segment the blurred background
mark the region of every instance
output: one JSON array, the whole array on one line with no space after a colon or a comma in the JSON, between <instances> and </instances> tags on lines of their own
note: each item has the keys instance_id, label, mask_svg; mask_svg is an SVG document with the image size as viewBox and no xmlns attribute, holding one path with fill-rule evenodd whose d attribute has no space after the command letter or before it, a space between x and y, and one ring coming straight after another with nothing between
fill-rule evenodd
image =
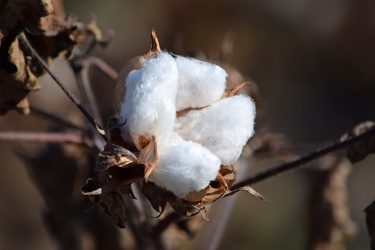
<instances>
[{"instance_id":1,"label":"blurred background","mask_svg":"<svg viewBox=\"0 0 375 250\"><path fill-rule=\"evenodd\" d=\"M263 99L264 108L257 121L257 128L267 127L274 132L284 134L293 153L307 152L326 142L335 140L361 122L374 119L375 112L375 0L264 0L260 1L242 0L231 1L217 0L198 1L134 0L78 1L64 0L66 12L77 16L80 21L89 22L91 13L95 15L102 31L114 30L115 36L108 48L95 50L94 54L119 70L126 61L133 57L144 53L148 48L151 28L156 28L161 47L177 54L186 54L199 50L212 60L218 59L224 39L229 33L234 36L231 64L257 84ZM269 179L253 186L271 203L265 203L246 194L238 194L235 206L218 249L251 249L274 250L306 249L306 207L309 191L309 179L305 169L299 169ZM44 202L28 175L23 162L14 154L14 150L27 145L1 143L0 148L0 238L0 249L56 249L54 242L43 226L40 212L44 210ZM357 235L349 244L348 249L369 249L369 240L366 229L364 209L375 199L374 176L374 157L369 157L355 166L348 179L348 197L351 217L358 227ZM52 112L64 115L74 108L48 76L42 78L43 89L31 96L32 101ZM92 82L104 120L113 115L114 84L99 72L91 71ZM48 123L32 117L24 117L13 111L0 118L0 130L5 131L46 131ZM251 160L247 175L281 163L283 159L261 157ZM74 89L72 73L64 61L58 59L52 68L70 86ZM185 240L183 244L186 249L199 248L204 229L200 230L195 241ZM205 223L205 229L215 227L215 223ZM222 200L213 205L219 211Z\"/></svg>"}]
</instances>

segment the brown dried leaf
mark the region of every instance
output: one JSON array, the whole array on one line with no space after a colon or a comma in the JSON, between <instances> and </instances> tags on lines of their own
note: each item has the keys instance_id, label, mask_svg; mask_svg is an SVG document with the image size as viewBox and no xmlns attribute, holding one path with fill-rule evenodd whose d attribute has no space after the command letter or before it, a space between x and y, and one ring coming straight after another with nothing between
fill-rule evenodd
<instances>
[{"instance_id":1,"label":"brown dried leaf","mask_svg":"<svg viewBox=\"0 0 375 250\"><path fill-rule=\"evenodd\" d=\"M89 178L86 182L84 186L81 189L82 194L92 197L95 197L100 195L101 193L102 195L102 189L101 189L99 181L97 179Z\"/></svg>"},{"instance_id":2,"label":"brown dried leaf","mask_svg":"<svg viewBox=\"0 0 375 250\"><path fill-rule=\"evenodd\" d=\"M138 162L134 154L122 147L108 143L105 148L98 156L96 164L97 178L95 179L88 179L86 183L81 190L83 194L89 196L94 202L98 203L111 218L112 222L121 228L125 227L125 203L124 196L126 195L135 200L134 192L133 194L130 184L144 181L145 165Z\"/></svg>"},{"instance_id":3,"label":"brown dried leaf","mask_svg":"<svg viewBox=\"0 0 375 250\"><path fill-rule=\"evenodd\" d=\"M20 25L24 25L28 29L31 31L39 30L39 24L40 18L48 15L53 12L53 8L52 4L50 0L36 0L32 1L28 0L8 0L1 5L0 14L0 28L3 38L0 45L2 46L4 42L10 34L15 32Z\"/></svg>"},{"instance_id":4,"label":"brown dried leaf","mask_svg":"<svg viewBox=\"0 0 375 250\"><path fill-rule=\"evenodd\" d=\"M174 210L177 213L184 216L189 217L197 215L200 211L195 211L197 210L196 205L199 203L195 202L190 202L183 199L177 197L171 193L170 192L168 196L167 194L167 198L168 202Z\"/></svg>"},{"instance_id":5,"label":"brown dried leaf","mask_svg":"<svg viewBox=\"0 0 375 250\"><path fill-rule=\"evenodd\" d=\"M154 210L160 213L157 217L158 217L162 214L167 204L167 191L155 185L154 183L150 182L146 182L142 184L142 186L141 190L143 194L149 201Z\"/></svg>"},{"instance_id":6,"label":"brown dried leaf","mask_svg":"<svg viewBox=\"0 0 375 250\"><path fill-rule=\"evenodd\" d=\"M13 108L24 114L29 114L29 109L27 95L32 91L40 89L35 79L45 72L43 67L33 58L31 58L28 49L18 45L18 35L23 32L29 42L37 52L47 63L59 55L65 55L65 59L70 56L75 45L81 41L85 41L89 37L94 37L97 44L104 45L108 42L102 39L101 33L94 19L89 25L80 25L66 21L64 18L64 10L60 1L54 0L10 0L3 2L0 6L0 74L1 78L0 91L0 115L4 114L9 110ZM17 74L22 74L21 79L17 78ZM82 30L77 30L77 27L82 27Z\"/></svg>"},{"instance_id":7,"label":"brown dried leaf","mask_svg":"<svg viewBox=\"0 0 375 250\"><path fill-rule=\"evenodd\" d=\"M104 211L110 216L111 220L111 222L121 228L125 228L126 215L125 214L125 204L124 195L127 193L126 189L117 189L107 193L105 193L100 196L100 200L98 201L99 205L103 207Z\"/></svg>"},{"instance_id":8,"label":"brown dried leaf","mask_svg":"<svg viewBox=\"0 0 375 250\"><path fill-rule=\"evenodd\" d=\"M135 200L134 194L131 189L131 184L137 182L143 181L144 167L131 163L132 167L123 168L115 166L109 167L105 171L99 172L97 179L89 179L82 188L82 193L90 197L94 202L98 203L111 218L112 223L124 229L125 225L125 203L124 196L126 195Z\"/></svg>"},{"instance_id":9,"label":"brown dried leaf","mask_svg":"<svg viewBox=\"0 0 375 250\"><path fill-rule=\"evenodd\" d=\"M25 49L19 45L17 36L26 29L26 33L31 41L35 37L41 37L44 39L54 39L50 44L59 47L53 51L47 50L52 46L48 46L39 40L34 44L40 46L37 50L40 53L44 53L43 55L46 59L56 57L60 51L65 50L73 45L72 41L64 46L59 46L64 42L69 40L69 29L60 29L64 32L51 32L51 30L65 25L56 25L56 21L53 25L48 26L49 30L42 30L47 27L43 18L49 14L49 18L54 18L53 7L50 0L37 0L33 1L23 0L10 0L3 3L0 7L0 78L0 115L4 114L13 107L23 114L28 114L29 110L27 96L30 92L41 88L35 78L41 74L40 65L29 59Z\"/></svg>"},{"instance_id":10,"label":"brown dried leaf","mask_svg":"<svg viewBox=\"0 0 375 250\"><path fill-rule=\"evenodd\" d=\"M120 146L113 144L109 143L105 146L104 151L98 154L96 166L96 171L104 171L113 166L124 167L130 167L129 163L132 163L136 161L136 156L128 150Z\"/></svg>"},{"instance_id":11,"label":"brown dried leaf","mask_svg":"<svg viewBox=\"0 0 375 250\"><path fill-rule=\"evenodd\" d=\"M16 71L11 73L8 72L6 68L0 68L0 115L4 114L10 109L15 108L22 113L25 114L29 113L28 102L26 98L29 92L37 90L41 87L40 86L37 80L30 70L28 66L28 61L25 57L17 39L9 46L9 56L7 56L7 61L12 65L16 65ZM5 58L0 55L0 62ZM1 48L0 51L1 54Z\"/></svg>"},{"instance_id":12,"label":"brown dried leaf","mask_svg":"<svg viewBox=\"0 0 375 250\"><path fill-rule=\"evenodd\" d=\"M134 144L130 139L125 141L122 134L121 129L121 127L126 123L119 123L118 119L115 117L111 117L110 119L109 117L107 128L108 126L108 131L106 134L111 144L117 145L129 150L129 151L134 152L137 150ZM126 137L130 138L130 134ZM117 95L117 90L116 93Z\"/></svg>"},{"instance_id":13,"label":"brown dried leaf","mask_svg":"<svg viewBox=\"0 0 375 250\"><path fill-rule=\"evenodd\" d=\"M372 134L372 135L366 138L365 139L353 144L347 149L347 158L353 163L359 162L365 158L370 154L375 153L375 133ZM345 134L341 137L341 141L344 141L356 136L360 135L370 130L375 130L374 122L372 121L368 121L362 123L358 125L350 132Z\"/></svg>"}]
</instances>

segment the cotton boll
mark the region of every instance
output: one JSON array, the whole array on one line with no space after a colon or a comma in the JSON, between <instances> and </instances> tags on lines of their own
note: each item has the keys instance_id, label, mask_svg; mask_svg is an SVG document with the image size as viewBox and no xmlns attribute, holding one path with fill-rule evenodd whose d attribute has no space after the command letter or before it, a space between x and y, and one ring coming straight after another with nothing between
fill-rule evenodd
<instances>
[{"instance_id":1,"label":"cotton boll","mask_svg":"<svg viewBox=\"0 0 375 250\"><path fill-rule=\"evenodd\" d=\"M204 107L220 99L225 91L227 74L222 68L216 65L201 61L191 58L187 58L178 56L176 59L179 75L178 82L178 89L176 99L176 109L179 111L188 108Z\"/></svg>"},{"instance_id":2,"label":"cotton boll","mask_svg":"<svg viewBox=\"0 0 375 250\"><path fill-rule=\"evenodd\" d=\"M208 149L220 159L223 165L229 165L234 163L239 157L245 144L253 134L254 130L255 106L252 100L248 97L244 95L239 95L223 99L204 109L191 111L184 116L177 119L175 127L175 131L184 139L193 141L199 143Z\"/></svg>"},{"instance_id":3,"label":"cotton boll","mask_svg":"<svg viewBox=\"0 0 375 250\"><path fill-rule=\"evenodd\" d=\"M166 52L161 52L154 58L147 59L143 58L140 59L141 68L138 70L134 70L129 73L126 79L126 92L124 100L121 104L118 116L120 123L125 123L122 129L122 135L125 140L131 139L138 149L142 148L139 137L142 136L150 139L153 135L157 135L157 143L163 144L168 140L172 132L176 114L175 102L177 87L177 83L178 73L176 64L174 58ZM129 136L132 138L127 138Z\"/></svg>"},{"instance_id":4,"label":"cotton boll","mask_svg":"<svg viewBox=\"0 0 375 250\"><path fill-rule=\"evenodd\" d=\"M178 197L183 198L188 194L192 192L198 192L208 187L209 183L216 178L221 164L219 158L210 152L210 151L199 144L190 141L186 141L177 136L176 136L171 140L169 145L161 150L159 157L159 162L148 179L157 185L170 191Z\"/></svg>"}]
</instances>

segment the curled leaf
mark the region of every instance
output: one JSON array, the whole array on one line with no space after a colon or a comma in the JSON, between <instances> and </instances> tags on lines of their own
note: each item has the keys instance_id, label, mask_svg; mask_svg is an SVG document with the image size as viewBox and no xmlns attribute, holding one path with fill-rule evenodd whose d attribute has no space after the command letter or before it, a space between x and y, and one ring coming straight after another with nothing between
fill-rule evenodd
<instances>
[{"instance_id":1,"label":"curled leaf","mask_svg":"<svg viewBox=\"0 0 375 250\"><path fill-rule=\"evenodd\" d=\"M162 214L167 204L167 194L166 190L162 189L151 182L146 182L148 183L143 183L141 190L143 194L149 201L151 205L155 211L159 212L158 218L161 214Z\"/></svg>"},{"instance_id":2,"label":"curled leaf","mask_svg":"<svg viewBox=\"0 0 375 250\"><path fill-rule=\"evenodd\" d=\"M111 191L111 192L101 196L99 202L98 200L99 205L103 207L104 211L110 216L112 223L116 225L121 228L125 228L126 215L125 214L125 205L124 194L128 193L127 192L126 189L119 189Z\"/></svg>"},{"instance_id":3,"label":"curled leaf","mask_svg":"<svg viewBox=\"0 0 375 250\"><path fill-rule=\"evenodd\" d=\"M84 41L88 37L92 36L96 39L101 39L100 41L94 40L99 44L103 44L101 33L94 22L88 25L79 25L64 19L65 14L62 6L59 1L47 0L11 0L7 1L3 1L0 5L0 113L1 116L11 109L15 109L24 114L30 113L27 97L29 93L40 88L39 84L36 79L44 73L45 69L31 56L29 46L32 46L41 58L48 63L57 57L62 55L66 58L70 57L76 44ZM78 28L82 26L82 31Z\"/></svg>"}]
</instances>

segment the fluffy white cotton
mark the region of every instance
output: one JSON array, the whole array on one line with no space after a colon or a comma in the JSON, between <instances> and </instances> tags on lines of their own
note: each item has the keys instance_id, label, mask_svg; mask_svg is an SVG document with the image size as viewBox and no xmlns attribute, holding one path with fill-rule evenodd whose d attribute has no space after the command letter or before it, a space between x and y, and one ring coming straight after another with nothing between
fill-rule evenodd
<instances>
[{"instance_id":1,"label":"fluffy white cotton","mask_svg":"<svg viewBox=\"0 0 375 250\"><path fill-rule=\"evenodd\" d=\"M225 91L227 74L222 68L216 65L194 59L177 56L176 59L179 75L178 82L178 90L176 98L176 109L179 111L188 108L204 107L220 99Z\"/></svg>"},{"instance_id":2,"label":"fluffy white cotton","mask_svg":"<svg viewBox=\"0 0 375 250\"><path fill-rule=\"evenodd\" d=\"M182 198L191 192L197 192L202 190L208 186L210 182L216 178L221 164L219 158L210 152L210 151L199 144L190 141L186 141L175 135L171 140L169 145L161 150L159 155L160 159L157 165L148 179L157 185L170 191L178 197Z\"/></svg>"},{"instance_id":3,"label":"fluffy white cotton","mask_svg":"<svg viewBox=\"0 0 375 250\"><path fill-rule=\"evenodd\" d=\"M146 59L141 59L142 68L139 70L134 70L130 72L126 79L126 92L124 100L121 105L118 118L121 123L126 122L122 129L122 134L124 138L131 139L138 149L140 149L137 140L140 135L150 139L153 135L157 135L157 141L159 146L167 141L172 133L175 120L175 112L176 114L175 102L177 87L177 83L178 73L176 64L174 58L166 52L162 52L156 58ZM127 138L129 136L132 138Z\"/></svg>"},{"instance_id":4,"label":"fluffy white cotton","mask_svg":"<svg viewBox=\"0 0 375 250\"><path fill-rule=\"evenodd\" d=\"M232 97L223 99L202 110L191 111L184 116L176 120L175 130L180 136L186 140L190 140L199 143L216 155L221 161L222 165L229 165L234 163L239 157L245 144L253 134L254 121L255 115L255 106L252 100L248 97L244 95L238 95Z\"/></svg>"}]
</instances>

